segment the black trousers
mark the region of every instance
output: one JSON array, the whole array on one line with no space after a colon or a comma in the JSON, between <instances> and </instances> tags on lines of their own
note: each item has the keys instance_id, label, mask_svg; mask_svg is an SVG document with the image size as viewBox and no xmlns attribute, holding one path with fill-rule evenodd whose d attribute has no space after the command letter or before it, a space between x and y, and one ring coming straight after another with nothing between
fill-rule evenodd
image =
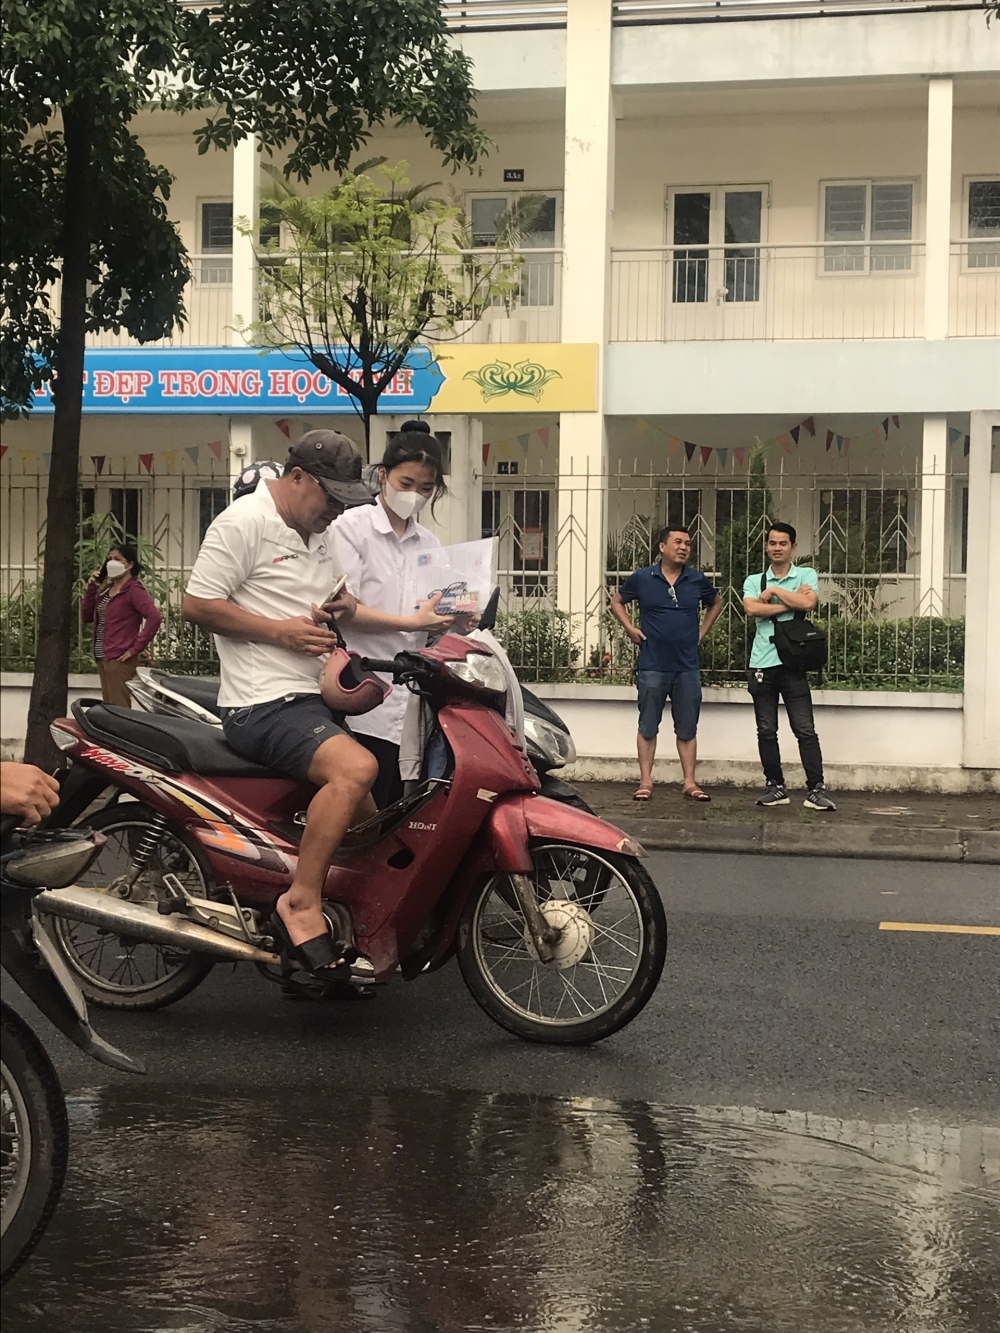
<instances>
[{"instance_id":1,"label":"black trousers","mask_svg":"<svg viewBox=\"0 0 1000 1333\"><path fill-rule=\"evenodd\" d=\"M387 740L352 731L352 736L378 760L379 772L372 790L372 795L378 809L383 809L399 800L403 794L403 786L399 773L399 746Z\"/></svg>"},{"instance_id":2,"label":"black trousers","mask_svg":"<svg viewBox=\"0 0 1000 1333\"><path fill-rule=\"evenodd\" d=\"M778 700L784 703L790 727L798 743L800 757L810 791L823 783L823 763L820 745L814 724L811 694L806 675L781 666L748 670L748 683L755 710L759 753L766 781L778 785L784 785L778 737Z\"/></svg>"}]
</instances>

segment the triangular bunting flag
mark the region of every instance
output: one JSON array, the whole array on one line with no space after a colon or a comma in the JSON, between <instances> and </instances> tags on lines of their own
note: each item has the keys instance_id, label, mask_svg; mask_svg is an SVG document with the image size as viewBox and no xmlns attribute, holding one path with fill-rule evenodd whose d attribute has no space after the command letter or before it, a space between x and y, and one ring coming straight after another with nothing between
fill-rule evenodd
<instances>
[{"instance_id":1,"label":"triangular bunting flag","mask_svg":"<svg viewBox=\"0 0 1000 1333\"><path fill-rule=\"evenodd\" d=\"M745 447L736 447L733 451L736 460L739 466L743 467L746 452Z\"/></svg>"},{"instance_id":2,"label":"triangular bunting flag","mask_svg":"<svg viewBox=\"0 0 1000 1333\"><path fill-rule=\"evenodd\" d=\"M783 434L776 437L777 441L786 452L790 452L791 446L791 440L788 434Z\"/></svg>"},{"instance_id":3,"label":"triangular bunting flag","mask_svg":"<svg viewBox=\"0 0 1000 1333\"><path fill-rule=\"evenodd\" d=\"M51 461L51 452L47 452L43 454L44 467L49 468Z\"/></svg>"},{"instance_id":4,"label":"triangular bunting flag","mask_svg":"<svg viewBox=\"0 0 1000 1333\"><path fill-rule=\"evenodd\" d=\"M968 456L970 451L971 437L967 434L964 439L964 447L963 452L965 456Z\"/></svg>"},{"instance_id":5,"label":"triangular bunting flag","mask_svg":"<svg viewBox=\"0 0 1000 1333\"><path fill-rule=\"evenodd\" d=\"M217 459L221 460L222 457L223 441L210 441L207 445Z\"/></svg>"},{"instance_id":6,"label":"triangular bunting flag","mask_svg":"<svg viewBox=\"0 0 1000 1333\"><path fill-rule=\"evenodd\" d=\"M712 447L702 446L700 447L701 463L703 467L707 465L713 451Z\"/></svg>"},{"instance_id":7,"label":"triangular bunting flag","mask_svg":"<svg viewBox=\"0 0 1000 1333\"><path fill-rule=\"evenodd\" d=\"M281 419L274 422L275 426L288 438L290 438L290 425L287 419Z\"/></svg>"},{"instance_id":8,"label":"triangular bunting flag","mask_svg":"<svg viewBox=\"0 0 1000 1333\"><path fill-rule=\"evenodd\" d=\"M826 434L826 451L830 451L833 442L835 437L833 430L828 430Z\"/></svg>"},{"instance_id":9,"label":"triangular bunting flag","mask_svg":"<svg viewBox=\"0 0 1000 1333\"><path fill-rule=\"evenodd\" d=\"M26 466L32 457L32 451L25 449L20 449L19 455L22 466Z\"/></svg>"},{"instance_id":10,"label":"triangular bunting flag","mask_svg":"<svg viewBox=\"0 0 1000 1333\"><path fill-rule=\"evenodd\" d=\"M636 433L641 436L649 429L649 422L644 418L641 417L637 419L636 426Z\"/></svg>"},{"instance_id":11,"label":"triangular bunting flag","mask_svg":"<svg viewBox=\"0 0 1000 1333\"><path fill-rule=\"evenodd\" d=\"M684 441L684 447L687 459L691 462L697 447L695 443Z\"/></svg>"},{"instance_id":12,"label":"triangular bunting flag","mask_svg":"<svg viewBox=\"0 0 1000 1333\"><path fill-rule=\"evenodd\" d=\"M892 418L891 418L893 426L897 429L899 429L899 419L898 415L892 415Z\"/></svg>"},{"instance_id":13,"label":"triangular bunting flag","mask_svg":"<svg viewBox=\"0 0 1000 1333\"><path fill-rule=\"evenodd\" d=\"M151 452L146 454L139 455L140 464L144 467L147 473L152 473L153 460L154 456Z\"/></svg>"},{"instance_id":14,"label":"triangular bunting flag","mask_svg":"<svg viewBox=\"0 0 1000 1333\"><path fill-rule=\"evenodd\" d=\"M8 446L4 445L0 447L0 458L1 460L8 450Z\"/></svg>"},{"instance_id":15,"label":"triangular bunting flag","mask_svg":"<svg viewBox=\"0 0 1000 1333\"><path fill-rule=\"evenodd\" d=\"M843 437L843 442L844 452L847 453L849 449L853 437Z\"/></svg>"},{"instance_id":16,"label":"triangular bunting flag","mask_svg":"<svg viewBox=\"0 0 1000 1333\"><path fill-rule=\"evenodd\" d=\"M815 437L816 433L816 430L814 418L811 416L803 420L802 425L807 431L810 436Z\"/></svg>"},{"instance_id":17,"label":"triangular bunting flag","mask_svg":"<svg viewBox=\"0 0 1000 1333\"><path fill-rule=\"evenodd\" d=\"M301 424L303 433L311 432L314 428L313 425L308 422L304 421Z\"/></svg>"},{"instance_id":18,"label":"triangular bunting flag","mask_svg":"<svg viewBox=\"0 0 1000 1333\"><path fill-rule=\"evenodd\" d=\"M172 450L168 451L163 451L162 456L167 463L168 469L172 470L176 462L176 451Z\"/></svg>"},{"instance_id":19,"label":"triangular bunting flag","mask_svg":"<svg viewBox=\"0 0 1000 1333\"><path fill-rule=\"evenodd\" d=\"M884 433L885 438L888 439L889 429L889 418L887 417L881 422L881 427Z\"/></svg>"},{"instance_id":20,"label":"triangular bunting flag","mask_svg":"<svg viewBox=\"0 0 1000 1333\"><path fill-rule=\"evenodd\" d=\"M948 439L950 444L953 444L959 440L964 438L963 433L959 429L952 427L948 427Z\"/></svg>"},{"instance_id":21,"label":"triangular bunting flag","mask_svg":"<svg viewBox=\"0 0 1000 1333\"><path fill-rule=\"evenodd\" d=\"M522 434L518 436L518 444L526 454L529 450L529 444L530 438L529 434Z\"/></svg>"},{"instance_id":22,"label":"triangular bunting flag","mask_svg":"<svg viewBox=\"0 0 1000 1333\"><path fill-rule=\"evenodd\" d=\"M722 468L725 468L727 464L728 452L728 448L717 448L716 451Z\"/></svg>"},{"instance_id":23,"label":"triangular bunting flag","mask_svg":"<svg viewBox=\"0 0 1000 1333\"><path fill-rule=\"evenodd\" d=\"M801 426L797 425L789 431L789 435L792 441L797 444L799 440Z\"/></svg>"},{"instance_id":24,"label":"triangular bunting flag","mask_svg":"<svg viewBox=\"0 0 1000 1333\"><path fill-rule=\"evenodd\" d=\"M542 428L537 432L544 448L548 448L549 442L550 430L549 426Z\"/></svg>"},{"instance_id":25,"label":"triangular bunting flag","mask_svg":"<svg viewBox=\"0 0 1000 1333\"><path fill-rule=\"evenodd\" d=\"M102 474L106 459L106 456L91 456L91 460L96 470L98 475Z\"/></svg>"},{"instance_id":26,"label":"triangular bunting flag","mask_svg":"<svg viewBox=\"0 0 1000 1333\"><path fill-rule=\"evenodd\" d=\"M199 459L200 451L200 446L192 446L186 447L185 451L193 462L197 464Z\"/></svg>"},{"instance_id":27,"label":"triangular bunting flag","mask_svg":"<svg viewBox=\"0 0 1000 1333\"><path fill-rule=\"evenodd\" d=\"M491 445L488 441L482 445L482 459L484 467L488 464Z\"/></svg>"},{"instance_id":28,"label":"triangular bunting flag","mask_svg":"<svg viewBox=\"0 0 1000 1333\"><path fill-rule=\"evenodd\" d=\"M841 453L843 449L844 437L838 434L835 437L838 453Z\"/></svg>"},{"instance_id":29,"label":"triangular bunting flag","mask_svg":"<svg viewBox=\"0 0 1000 1333\"><path fill-rule=\"evenodd\" d=\"M509 457L509 440L504 440L497 442L496 447L498 451L505 458Z\"/></svg>"},{"instance_id":30,"label":"triangular bunting flag","mask_svg":"<svg viewBox=\"0 0 1000 1333\"><path fill-rule=\"evenodd\" d=\"M674 436L667 436L668 451L668 455L673 456L681 446L681 442L679 438Z\"/></svg>"}]
</instances>

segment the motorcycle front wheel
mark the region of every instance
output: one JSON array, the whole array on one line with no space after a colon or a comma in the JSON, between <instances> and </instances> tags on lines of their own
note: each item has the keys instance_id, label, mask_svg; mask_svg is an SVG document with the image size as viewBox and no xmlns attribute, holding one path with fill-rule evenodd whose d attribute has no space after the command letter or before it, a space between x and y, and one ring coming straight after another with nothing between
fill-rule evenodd
<instances>
[{"instance_id":1,"label":"motorcycle front wheel","mask_svg":"<svg viewBox=\"0 0 1000 1333\"><path fill-rule=\"evenodd\" d=\"M58 1201L66 1171L69 1133L65 1099L52 1063L35 1034L14 1011L4 1005L0 1014L0 1172L2 1179L2 1202L0 1206L0 1283L5 1283L25 1261L41 1237Z\"/></svg>"},{"instance_id":2,"label":"motorcycle front wheel","mask_svg":"<svg viewBox=\"0 0 1000 1333\"><path fill-rule=\"evenodd\" d=\"M667 943L666 917L656 887L640 863L622 855L559 843L549 843L532 848L533 870L529 873L543 917L560 931L551 962L540 962L508 874L495 874L469 896L459 925L457 955L463 978L476 1001L495 1022L523 1039L549 1044L588 1044L613 1034L633 1020L653 995L664 965Z\"/></svg>"}]
</instances>

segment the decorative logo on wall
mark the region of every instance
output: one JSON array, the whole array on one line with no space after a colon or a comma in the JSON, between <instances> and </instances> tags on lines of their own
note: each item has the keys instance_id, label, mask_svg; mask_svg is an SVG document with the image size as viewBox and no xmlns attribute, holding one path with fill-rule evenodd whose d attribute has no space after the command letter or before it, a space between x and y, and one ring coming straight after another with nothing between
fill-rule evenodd
<instances>
[{"instance_id":1,"label":"decorative logo on wall","mask_svg":"<svg viewBox=\"0 0 1000 1333\"><path fill-rule=\"evenodd\" d=\"M465 373L464 379L473 381L479 385L484 402L511 393L532 398L538 402L546 385L552 380L563 378L559 371L544 367L537 362L527 359L513 364L498 360Z\"/></svg>"}]
</instances>

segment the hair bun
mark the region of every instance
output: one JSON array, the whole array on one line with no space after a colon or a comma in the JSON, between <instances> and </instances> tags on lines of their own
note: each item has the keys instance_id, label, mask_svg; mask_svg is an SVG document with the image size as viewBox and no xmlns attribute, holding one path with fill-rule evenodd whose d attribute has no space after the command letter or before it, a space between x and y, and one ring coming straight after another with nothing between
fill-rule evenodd
<instances>
[{"instance_id":1,"label":"hair bun","mask_svg":"<svg viewBox=\"0 0 1000 1333\"><path fill-rule=\"evenodd\" d=\"M432 434L430 426L426 421L413 419L406 421L400 426L400 433L422 433L428 435Z\"/></svg>"}]
</instances>

